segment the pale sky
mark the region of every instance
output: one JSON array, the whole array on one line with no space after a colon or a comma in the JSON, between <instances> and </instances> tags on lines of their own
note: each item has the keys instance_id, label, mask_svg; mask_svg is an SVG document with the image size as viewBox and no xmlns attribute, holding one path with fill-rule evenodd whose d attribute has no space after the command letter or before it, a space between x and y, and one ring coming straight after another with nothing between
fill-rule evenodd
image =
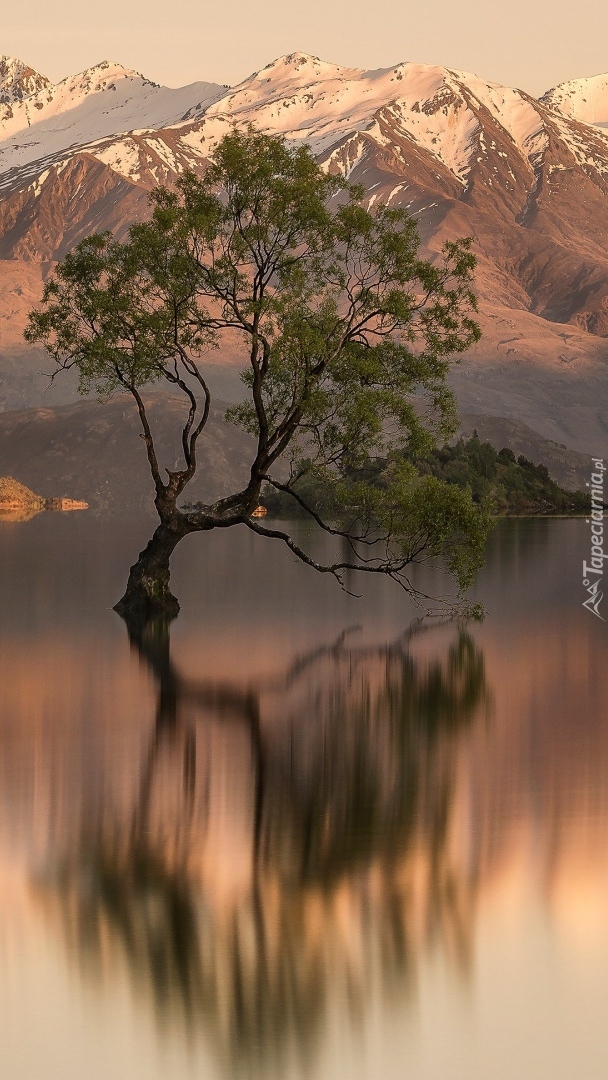
<instances>
[{"instance_id":1,"label":"pale sky","mask_svg":"<svg viewBox=\"0 0 608 1080\"><path fill-rule=\"evenodd\" d=\"M238 0L102 0L89 6L85 0L29 0L25 3L5 3L0 24L0 53L18 57L55 81L105 59L114 60L170 87L201 80L234 84L287 52L304 51L341 65L371 69L408 61L441 65L475 73L484 78L538 94L558 82L608 72L608 5L605 0L553 0L499 0L434 0L426 5L420 0L262 0L257 3Z\"/></svg>"}]
</instances>

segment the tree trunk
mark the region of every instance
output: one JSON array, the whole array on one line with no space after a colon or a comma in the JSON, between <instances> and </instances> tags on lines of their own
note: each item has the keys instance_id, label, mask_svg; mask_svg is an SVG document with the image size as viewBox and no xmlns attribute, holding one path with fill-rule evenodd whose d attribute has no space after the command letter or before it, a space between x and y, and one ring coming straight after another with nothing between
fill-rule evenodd
<instances>
[{"instance_id":1,"label":"tree trunk","mask_svg":"<svg viewBox=\"0 0 608 1080\"><path fill-rule=\"evenodd\" d=\"M190 531L183 520L177 520L169 523L161 523L156 529L148 544L140 553L137 560L131 567L125 593L121 599L115 606L115 610L125 617L141 621L146 621L158 615L174 618L179 612L179 602L170 589L170 558L179 541Z\"/></svg>"}]
</instances>

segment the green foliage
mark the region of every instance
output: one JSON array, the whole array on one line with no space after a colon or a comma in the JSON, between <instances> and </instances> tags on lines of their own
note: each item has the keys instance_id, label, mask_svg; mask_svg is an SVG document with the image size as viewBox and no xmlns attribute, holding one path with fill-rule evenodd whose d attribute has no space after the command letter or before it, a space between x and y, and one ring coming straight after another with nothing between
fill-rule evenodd
<instances>
[{"instance_id":1,"label":"green foliage","mask_svg":"<svg viewBox=\"0 0 608 1080\"><path fill-rule=\"evenodd\" d=\"M320 169L307 146L291 149L283 139L236 128L221 140L203 179L187 173L172 191L161 189L153 194L151 220L133 226L124 244L106 234L86 239L60 264L45 288L41 310L31 313L26 340L44 344L59 366L78 369L81 390L108 395L119 389L130 391L138 402L161 520L176 520L175 500L196 469L195 444L207 421L210 397L200 359L228 333L242 344L247 400L229 411L228 419L253 435L256 441L248 487L232 494L188 518L188 528L222 526L248 518L264 482L276 482L275 465L281 460L282 487L321 508L316 493L320 484L332 516L350 519L353 537L377 527L387 539L387 571L430 556L442 555L463 588L479 563L488 519L474 503L466 484L449 484L432 472L421 478L406 460L427 456L456 430L455 403L445 379L451 360L479 339L472 280L474 260L468 239L447 243L436 263L421 260L416 225L404 210L380 206L372 213L364 207L363 191ZM139 389L164 379L184 393L188 416L182 434L184 468L163 482ZM492 462L481 453L475 468L489 481ZM373 474L376 459L392 463L379 484Z\"/></svg>"},{"instance_id":2,"label":"green foliage","mask_svg":"<svg viewBox=\"0 0 608 1080\"><path fill-rule=\"evenodd\" d=\"M370 532L374 527L380 532L388 521L405 535L426 527L429 539L460 580L470 580L481 557L491 516L499 514L581 514L589 511L589 494L582 491L565 490L552 480L545 464L535 464L521 454L518 459L509 447L496 451L489 442L482 443L475 432L469 440L459 439L452 444L433 449L424 456L369 457L363 467L351 470L349 481L333 486L330 477L309 469L295 487L305 503L321 516L343 521L359 515ZM298 506L285 494L267 487L264 492L264 504L277 516L298 514ZM397 522L398 508L395 498L399 492L402 500L402 519Z\"/></svg>"},{"instance_id":3,"label":"green foliage","mask_svg":"<svg viewBox=\"0 0 608 1080\"><path fill-rule=\"evenodd\" d=\"M453 444L437 449L418 461L418 467L423 471L457 486L471 491L475 503L486 502L493 513L581 513L589 510L589 496L581 491L574 492L563 489L551 478L546 464L535 464L523 455L518 457L507 447L497 452L489 442L481 442L475 432L469 440L460 439Z\"/></svg>"},{"instance_id":4,"label":"green foliage","mask_svg":"<svg viewBox=\"0 0 608 1080\"><path fill-rule=\"evenodd\" d=\"M163 238L146 226L134 226L129 244L118 244L107 234L95 235L85 240L61 263L45 286L41 310L32 313L24 336L30 342L42 341L60 367L76 367L80 377L80 390L84 393L94 389L104 397L119 388L144 386L166 378L170 363L180 360L180 348L197 351L214 342L213 331L200 320L188 318L195 308L194 276L176 237L167 232ZM176 318L180 324L179 342L175 335Z\"/></svg>"}]
</instances>

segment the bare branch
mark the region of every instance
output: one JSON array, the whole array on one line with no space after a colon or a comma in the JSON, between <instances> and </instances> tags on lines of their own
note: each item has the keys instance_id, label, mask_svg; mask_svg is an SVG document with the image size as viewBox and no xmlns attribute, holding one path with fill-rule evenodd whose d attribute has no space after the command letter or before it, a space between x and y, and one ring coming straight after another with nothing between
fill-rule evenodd
<instances>
[{"instance_id":1,"label":"bare branch","mask_svg":"<svg viewBox=\"0 0 608 1080\"><path fill-rule=\"evenodd\" d=\"M414 561L409 555L390 561L379 560L377 564L372 564L366 561L351 562L341 561L329 564L319 563L298 546L288 533L281 530L273 529L260 525L258 521L248 517L242 517L238 519L252 531L267 537L281 540L297 558L320 573L329 574L336 578L343 591L355 596L344 584L345 574L349 571L381 575L392 579L414 598L436 600L414 587L410 579L404 575L405 568Z\"/></svg>"},{"instance_id":2,"label":"bare branch","mask_svg":"<svg viewBox=\"0 0 608 1080\"><path fill-rule=\"evenodd\" d=\"M147 455L156 490L158 496L162 496L166 489L162 479L152 435L143 400L135 384L124 379L120 370L116 367L117 377L126 390L133 396L136 402L143 431L142 437L146 446Z\"/></svg>"},{"instance_id":3,"label":"bare branch","mask_svg":"<svg viewBox=\"0 0 608 1080\"><path fill-rule=\"evenodd\" d=\"M373 538L332 527L306 503L304 499L290 486L282 484L265 473L261 478L275 488L290 496L309 514L322 530L332 535L338 536L347 540L351 543L355 542L372 546L386 541L390 538L383 536L377 536Z\"/></svg>"}]
</instances>

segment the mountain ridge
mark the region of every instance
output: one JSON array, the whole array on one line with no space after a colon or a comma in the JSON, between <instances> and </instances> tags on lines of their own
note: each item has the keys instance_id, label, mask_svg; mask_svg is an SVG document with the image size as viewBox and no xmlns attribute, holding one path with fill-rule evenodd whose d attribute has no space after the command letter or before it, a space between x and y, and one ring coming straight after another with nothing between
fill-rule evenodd
<instances>
[{"instance_id":1,"label":"mountain ridge","mask_svg":"<svg viewBox=\"0 0 608 1080\"><path fill-rule=\"evenodd\" d=\"M199 82L175 89L160 86L136 72L119 64L106 60L74 76L70 76L54 85L47 81L33 93L0 105L0 174L64 152L77 144L85 145L96 140L138 129L159 128L176 122L193 107L206 105L222 94L225 88L213 83ZM22 134L27 131L27 140L23 141Z\"/></svg>"}]
</instances>

